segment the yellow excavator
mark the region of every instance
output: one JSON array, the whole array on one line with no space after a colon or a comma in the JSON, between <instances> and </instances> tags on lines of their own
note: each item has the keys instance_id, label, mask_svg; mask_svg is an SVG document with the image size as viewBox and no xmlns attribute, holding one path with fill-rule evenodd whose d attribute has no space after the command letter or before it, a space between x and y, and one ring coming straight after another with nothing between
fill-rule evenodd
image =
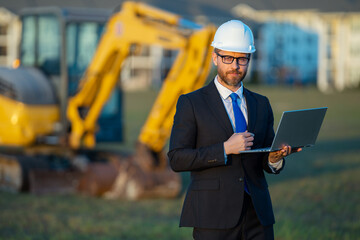
<instances>
[{"instance_id":1,"label":"yellow excavator","mask_svg":"<svg viewBox=\"0 0 360 240\"><path fill-rule=\"evenodd\" d=\"M164 149L170 134L176 103L179 95L200 88L205 82L210 70L211 54L210 44L215 31L213 25L202 26L183 19L177 15L138 2L124 2L120 10L111 14L108 10L44 8L26 9L21 13L23 26L20 50L20 64L13 69L0 67L0 188L14 191L29 190L34 193L79 191L93 195L111 198L137 199L149 197L174 197L178 195L181 187L181 177L169 169ZM135 152L131 156L112 150L97 150L97 143L121 142L123 134L122 92L119 81L124 62L130 54L136 54L143 46L159 45L165 49L178 51L172 67L164 80L159 93L137 140Z\"/></svg>"}]
</instances>

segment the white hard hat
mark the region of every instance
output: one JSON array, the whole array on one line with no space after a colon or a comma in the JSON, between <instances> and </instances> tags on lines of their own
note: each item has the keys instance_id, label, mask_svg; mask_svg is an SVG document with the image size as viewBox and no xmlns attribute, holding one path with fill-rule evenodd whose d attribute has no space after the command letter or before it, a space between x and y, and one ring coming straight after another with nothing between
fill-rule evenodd
<instances>
[{"instance_id":1,"label":"white hard hat","mask_svg":"<svg viewBox=\"0 0 360 240\"><path fill-rule=\"evenodd\" d=\"M220 26L217 30L215 34L214 39L211 45L215 48L226 51L244 53L252 53L256 51L254 44L254 38L251 29L246 25L242 22L238 20L233 20L226 22Z\"/></svg>"}]
</instances>

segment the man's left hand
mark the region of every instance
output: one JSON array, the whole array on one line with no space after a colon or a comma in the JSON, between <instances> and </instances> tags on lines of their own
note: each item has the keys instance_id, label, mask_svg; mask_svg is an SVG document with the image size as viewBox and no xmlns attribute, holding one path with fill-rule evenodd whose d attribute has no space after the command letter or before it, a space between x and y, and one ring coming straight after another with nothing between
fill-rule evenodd
<instances>
[{"instance_id":1,"label":"man's left hand","mask_svg":"<svg viewBox=\"0 0 360 240\"><path fill-rule=\"evenodd\" d=\"M279 161L285 157L291 154L297 152L299 152L303 149L301 148L297 148L293 149L289 146L284 146L282 149L274 152L270 152L269 155L268 159L270 163L275 163Z\"/></svg>"}]
</instances>

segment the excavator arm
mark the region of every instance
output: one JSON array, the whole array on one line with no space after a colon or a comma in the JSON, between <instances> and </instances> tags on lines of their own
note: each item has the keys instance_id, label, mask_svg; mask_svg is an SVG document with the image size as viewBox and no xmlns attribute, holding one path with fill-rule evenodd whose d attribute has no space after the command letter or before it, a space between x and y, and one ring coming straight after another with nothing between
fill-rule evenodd
<instances>
[{"instance_id":1,"label":"excavator arm","mask_svg":"<svg viewBox=\"0 0 360 240\"><path fill-rule=\"evenodd\" d=\"M178 54L174 64L165 80L163 85L139 137L139 142L147 147L152 151L157 152L162 150L170 134L172 122L175 111L176 102L180 94L186 93L202 86L209 72L211 59L210 42L215 31L213 26L201 27L193 23L182 20L178 15L154 8L141 3L124 2L121 11L111 17L92 61L84 75L79 87L79 92L69 100L67 114L72 127L69 142L71 147L76 149L82 146L89 148L95 147L95 139L96 123L103 107L110 95L118 80L122 65L133 45L159 45L167 49L178 49ZM81 116L79 111L84 108L88 109L85 116Z\"/></svg>"},{"instance_id":2,"label":"excavator arm","mask_svg":"<svg viewBox=\"0 0 360 240\"><path fill-rule=\"evenodd\" d=\"M213 26L201 27L195 24L183 20L178 16L140 3L124 2L121 11L113 15L108 23L93 59L86 72L79 88L79 92L69 100L67 115L72 127L69 140L70 147L76 149L82 146L89 148L95 147L95 136L96 124L102 109L118 80L122 65L133 46L154 45L159 45L164 48L177 50L178 54L172 67L165 80L139 136L135 154L128 158L116 161L117 175L109 190L107 182L113 182L103 180L110 174L104 174L104 168L112 169L111 164L100 167L95 165L89 167L81 181L87 184L80 184L79 189L92 194L101 194L108 198L121 198L136 199L148 197L176 197L181 190L181 180L180 175L170 170L163 149L170 134L176 103L179 96L202 86L206 80L210 67L211 56L210 43L215 31ZM85 108L87 112L83 117L79 113ZM91 186L98 186L95 190Z\"/></svg>"},{"instance_id":3,"label":"excavator arm","mask_svg":"<svg viewBox=\"0 0 360 240\"><path fill-rule=\"evenodd\" d=\"M180 53L167 77L164 82L160 92L155 102L144 126L143 127L139 137L139 142L146 145L155 152L158 152L162 150L170 134L177 100L180 95L197 89L203 86L209 73L211 58L210 42L213 36L214 28L210 26L193 33L189 38L186 47Z\"/></svg>"}]
</instances>

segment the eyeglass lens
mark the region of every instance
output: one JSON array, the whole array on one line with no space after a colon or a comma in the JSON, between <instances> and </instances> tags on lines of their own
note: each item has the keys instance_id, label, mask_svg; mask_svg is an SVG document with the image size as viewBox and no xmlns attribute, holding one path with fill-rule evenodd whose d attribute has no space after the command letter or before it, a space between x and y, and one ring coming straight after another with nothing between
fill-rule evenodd
<instances>
[{"instance_id":1,"label":"eyeglass lens","mask_svg":"<svg viewBox=\"0 0 360 240\"><path fill-rule=\"evenodd\" d=\"M247 65L249 61L249 58L244 57L240 57L236 58L235 57L226 55L224 56L217 53L218 56L222 58L222 62L226 64L231 64L234 60L235 58L236 60L238 65Z\"/></svg>"}]
</instances>

